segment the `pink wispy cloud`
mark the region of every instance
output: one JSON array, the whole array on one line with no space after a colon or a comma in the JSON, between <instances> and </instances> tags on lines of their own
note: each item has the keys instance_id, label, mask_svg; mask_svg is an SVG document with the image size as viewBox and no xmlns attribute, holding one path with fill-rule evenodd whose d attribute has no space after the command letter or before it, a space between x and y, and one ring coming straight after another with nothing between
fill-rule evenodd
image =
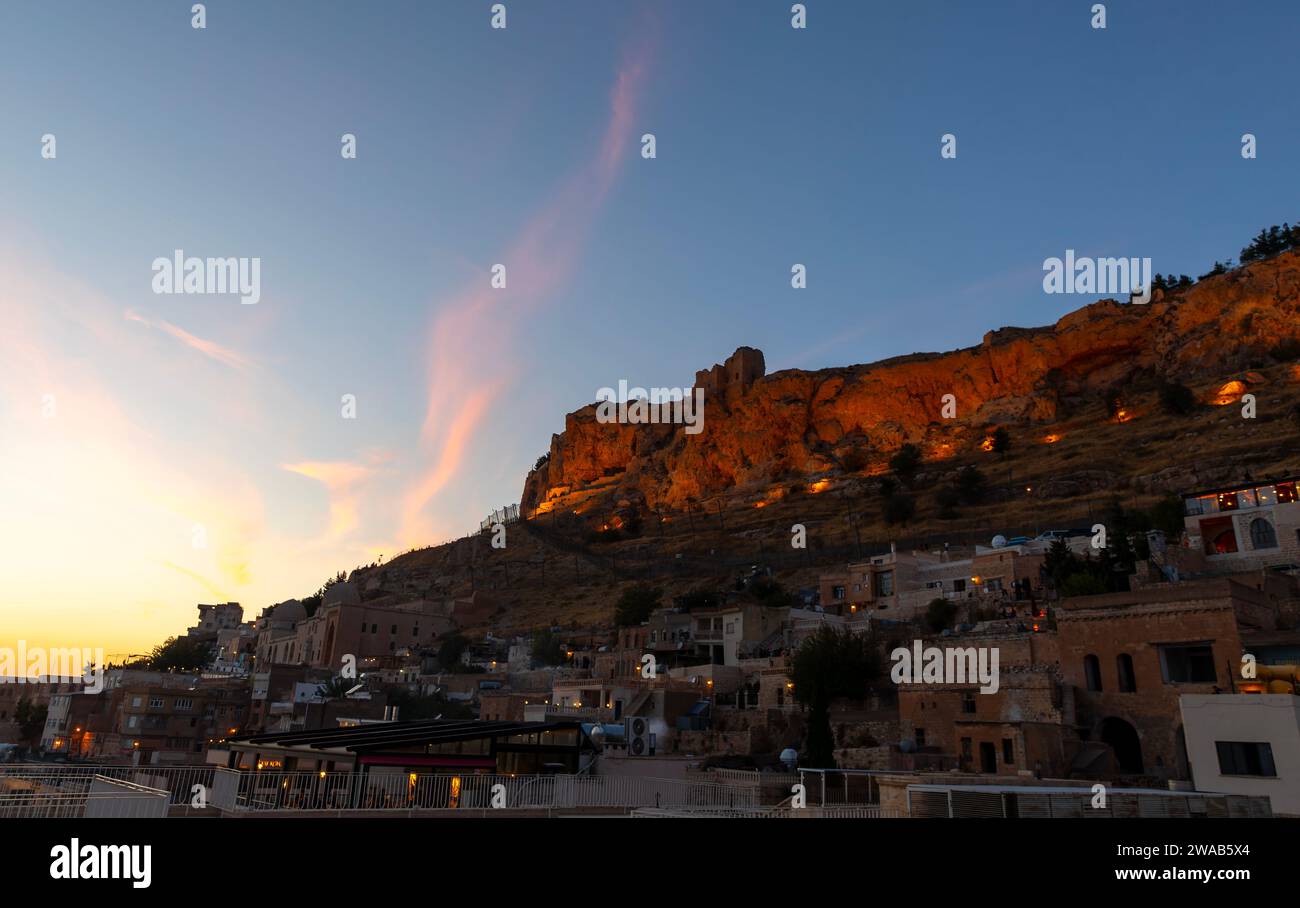
<instances>
[{"instance_id":1,"label":"pink wispy cloud","mask_svg":"<svg viewBox=\"0 0 1300 908\"><path fill-rule=\"evenodd\" d=\"M429 465L401 497L401 541L409 546L428 542L430 532L423 513L435 496L456 476L486 414L515 377L512 370L495 368L491 374L484 369L481 350L507 351L513 346L522 318L561 290L573 275L588 236L639 133L635 129L638 105L652 63L654 40L649 37L625 57L611 90L608 118L593 154L559 186L549 202L526 222L500 261L507 267L507 291L491 289L487 274L443 307L434 321L429 349L428 399L420 437ZM509 362L510 356L498 356L496 362Z\"/></svg>"},{"instance_id":2,"label":"pink wispy cloud","mask_svg":"<svg viewBox=\"0 0 1300 908\"><path fill-rule=\"evenodd\" d=\"M151 320L129 309L123 314L126 319L163 332L205 356L231 368L243 371L252 365L244 356L217 343L200 337L164 320Z\"/></svg>"}]
</instances>

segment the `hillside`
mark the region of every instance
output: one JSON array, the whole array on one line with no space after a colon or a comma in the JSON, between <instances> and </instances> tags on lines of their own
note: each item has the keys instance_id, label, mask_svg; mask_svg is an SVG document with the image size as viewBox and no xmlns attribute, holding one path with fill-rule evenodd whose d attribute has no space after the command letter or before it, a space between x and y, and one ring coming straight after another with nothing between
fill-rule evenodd
<instances>
[{"instance_id":1,"label":"hillside","mask_svg":"<svg viewBox=\"0 0 1300 908\"><path fill-rule=\"evenodd\" d=\"M743 347L724 364L696 374L706 393L704 431L692 436L671 425L598 424L593 403L569 414L545 459L526 477L520 507L527 520L509 529L506 551L491 550L486 535L406 555L366 574L382 589L497 590L503 604L493 626L517 630L548 623L603 625L610 620L619 584L647 577L672 592L731 582L739 571L759 560L780 570L786 586L809 585L822 567L890 543L985 542L995 532L1031 532L1051 526L1083 525L1115 495L1129 507L1146 507L1165 494L1242 478L1300 471L1300 366L1295 355L1300 328L1300 253L1287 252L1154 297L1148 306L1102 301L1070 313L1048 328L993 330L976 346L948 353L913 354L879 363L765 375L761 352ZM917 511L904 525L884 523L878 481L905 442L919 446L925 457L910 487ZM935 498L965 465L975 465L987 478L988 491L979 505L941 508ZM1177 382L1196 395L1189 413L1162 407L1160 389ZM1012 444L1003 455L986 450L995 427L1005 427ZM790 526L797 522L808 527L809 549L791 550ZM1243 420L1240 399L1245 392L1256 396L1258 416ZM955 397L955 418L945 418L944 394Z\"/></svg>"}]
</instances>

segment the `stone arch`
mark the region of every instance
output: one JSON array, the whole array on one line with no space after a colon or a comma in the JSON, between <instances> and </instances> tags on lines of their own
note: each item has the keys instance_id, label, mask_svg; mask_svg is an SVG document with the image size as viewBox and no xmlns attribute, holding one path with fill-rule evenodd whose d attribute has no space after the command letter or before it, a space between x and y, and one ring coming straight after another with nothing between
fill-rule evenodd
<instances>
[{"instance_id":1,"label":"stone arch","mask_svg":"<svg viewBox=\"0 0 1300 908\"><path fill-rule=\"evenodd\" d=\"M1103 719L1101 726L1101 740L1112 748L1120 772L1124 774L1141 774L1144 770L1140 740L1137 732L1133 725L1122 719L1114 716Z\"/></svg>"}]
</instances>

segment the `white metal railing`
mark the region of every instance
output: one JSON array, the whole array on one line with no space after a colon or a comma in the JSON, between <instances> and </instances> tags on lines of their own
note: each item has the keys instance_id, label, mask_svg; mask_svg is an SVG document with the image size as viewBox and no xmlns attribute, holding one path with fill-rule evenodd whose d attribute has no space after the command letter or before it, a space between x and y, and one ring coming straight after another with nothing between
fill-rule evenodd
<instances>
[{"instance_id":1,"label":"white metal railing","mask_svg":"<svg viewBox=\"0 0 1300 908\"><path fill-rule=\"evenodd\" d=\"M671 818L749 818L772 819L807 818L867 819L898 818L902 815L898 811L885 809L875 806L859 806L855 807L762 808L744 809L714 808L638 808L631 811L632 817Z\"/></svg>"},{"instance_id":2,"label":"white metal railing","mask_svg":"<svg viewBox=\"0 0 1300 908\"><path fill-rule=\"evenodd\" d=\"M202 786L203 801L209 799L214 779L214 767L210 765L158 766L59 764L0 764L0 794L26 783L37 784L46 789L54 789L67 794L83 794L89 790L93 779L98 776L126 781L168 791L171 804L189 806L195 799L195 786Z\"/></svg>"},{"instance_id":3,"label":"white metal railing","mask_svg":"<svg viewBox=\"0 0 1300 908\"><path fill-rule=\"evenodd\" d=\"M716 808L754 808L760 805L758 789L707 782L616 776L458 774L443 773L413 774L386 772L341 773L299 772L239 772L223 769L216 773L211 804L227 811L357 811L467 809L543 809L669 807Z\"/></svg>"},{"instance_id":4,"label":"white metal railing","mask_svg":"<svg viewBox=\"0 0 1300 908\"><path fill-rule=\"evenodd\" d=\"M32 780L24 780L22 785L0 787L0 818L125 818L166 817L170 795L166 791L103 776L92 776L84 786L48 786Z\"/></svg>"}]
</instances>

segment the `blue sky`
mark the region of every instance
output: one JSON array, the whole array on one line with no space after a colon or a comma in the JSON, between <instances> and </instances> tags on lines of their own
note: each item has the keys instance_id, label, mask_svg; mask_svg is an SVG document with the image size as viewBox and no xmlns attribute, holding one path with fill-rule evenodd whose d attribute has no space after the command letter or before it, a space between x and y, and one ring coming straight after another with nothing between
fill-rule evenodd
<instances>
[{"instance_id":1,"label":"blue sky","mask_svg":"<svg viewBox=\"0 0 1300 908\"><path fill-rule=\"evenodd\" d=\"M312 590L333 571L469 531L489 508L517 500L525 473L570 412L616 384L680 386L742 344L764 349L770 370L840 365L973 344L991 327L1047 324L1088 299L1042 294L1042 260L1061 254L1151 256L1155 271L1197 274L1236 252L1263 225L1299 218L1294 176L1300 118L1289 100L1300 8L1292 3L1108 2L1106 30L1090 28L1090 2L890 3L810 0L807 30L790 29L790 2L628 2L514 0L505 31L489 28L489 1L419 3L208 2L206 30L191 29L189 3L4 3L0 19L0 243L8 333L0 348L0 445L8 510L31 518L5 542L20 578L0 602L0 618L61 613L69 626L106 613L148 638L187 619L193 602L227 595L251 609ZM179 248L198 256L258 256L262 261L262 299L152 294L150 262ZM507 290L485 293L494 262L509 268ZM790 289L790 265L808 265L808 289ZM61 402L55 421L35 415L47 392ZM356 394L358 419L340 419L340 395ZM1258 136L1259 158L1241 159L1242 133ZM340 158L341 134L357 135L358 159ZM958 158L940 159L942 134L957 135ZM657 159L638 155L644 132L656 134ZM40 158L45 133L56 135L57 159Z\"/></svg>"}]
</instances>

